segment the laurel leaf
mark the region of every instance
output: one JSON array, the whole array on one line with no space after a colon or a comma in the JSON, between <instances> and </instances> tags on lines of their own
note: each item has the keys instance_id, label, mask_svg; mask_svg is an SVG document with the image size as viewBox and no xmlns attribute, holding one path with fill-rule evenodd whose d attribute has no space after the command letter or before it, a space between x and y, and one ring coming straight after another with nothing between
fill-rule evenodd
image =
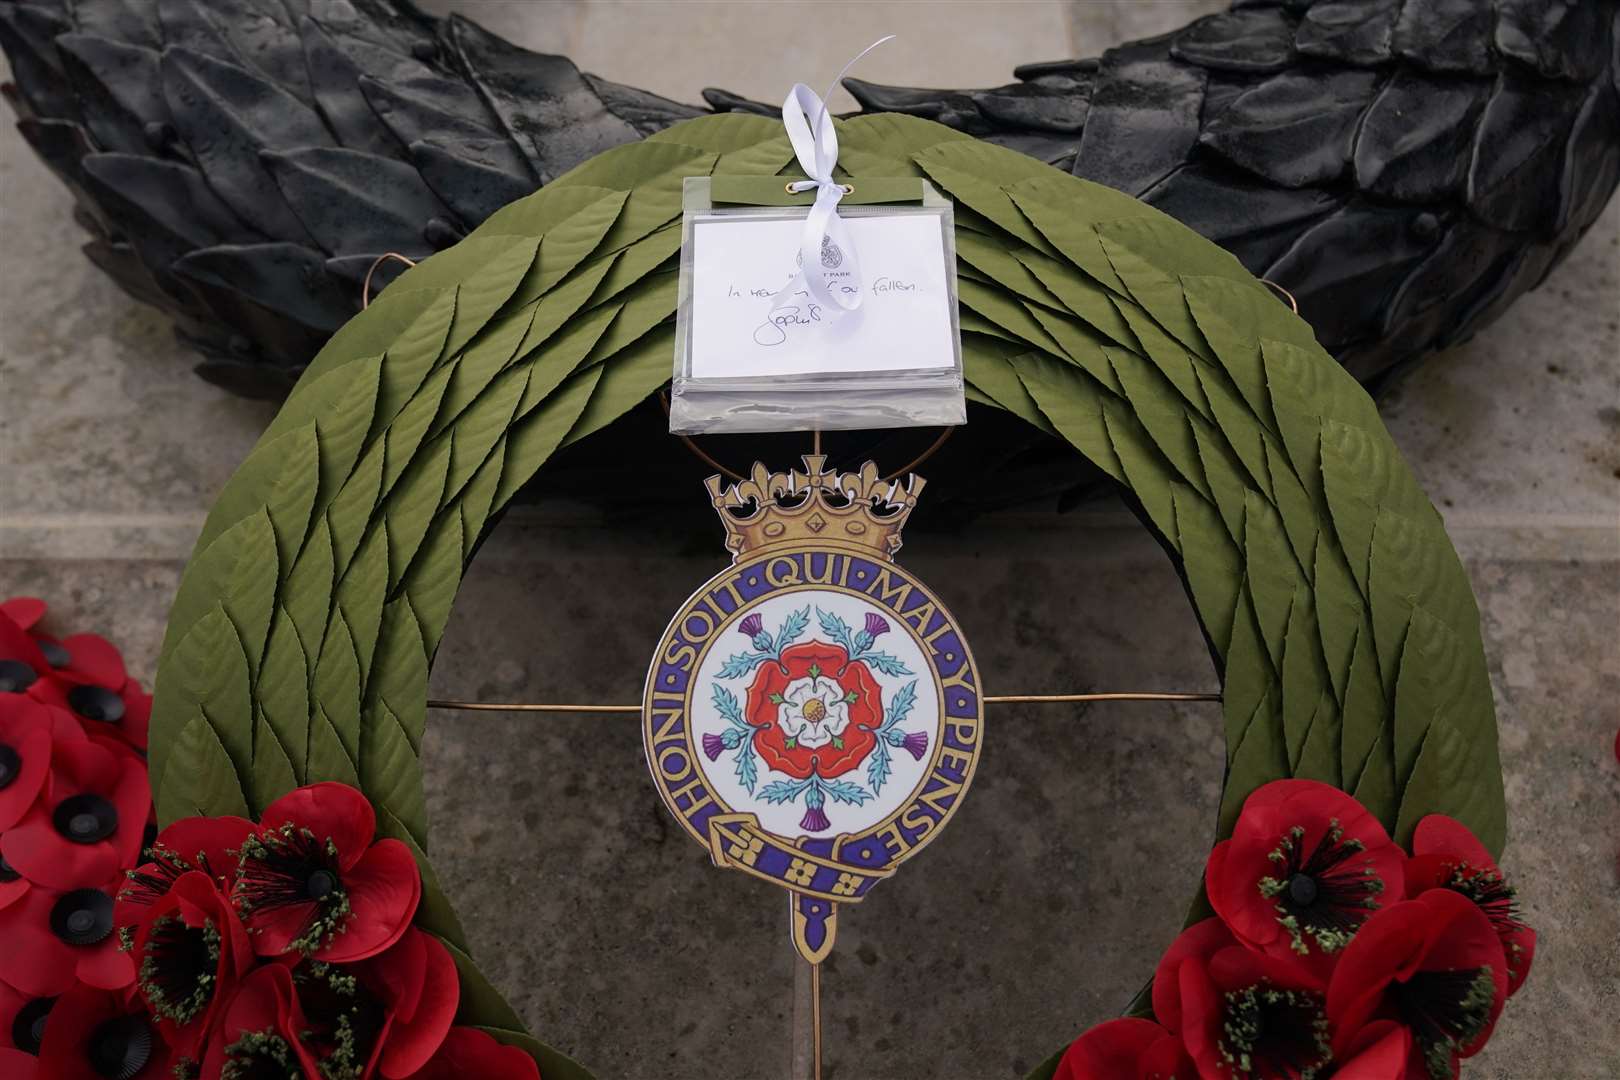
<instances>
[{"instance_id":1,"label":"laurel leaf","mask_svg":"<svg viewBox=\"0 0 1620 1080\"><path fill-rule=\"evenodd\" d=\"M310 675L306 658L291 619L284 610L278 608L270 628L264 660L255 683L254 692L263 716L275 736L285 748L296 777L301 779L309 775L306 762L310 715Z\"/></svg>"},{"instance_id":2,"label":"laurel leaf","mask_svg":"<svg viewBox=\"0 0 1620 1080\"><path fill-rule=\"evenodd\" d=\"M249 773L247 787L249 802L256 813L260 812L278 797L297 786L298 780L291 763L289 752L261 715L256 720L254 730L255 749L252 768Z\"/></svg>"},{"instance_id":3,"label":"laurel leaf","mask_svg":"<svg viewBox=\"0 0 1620 1080\"><path fill-rule=\"evenodd\" d=\"M154 784L158 814L164 822L192 816L249 816L249 808L236 771L218 736L199 708L188 721L180 726L169 755L172 770L160 774Z\"/></svg>"}]
</instances>

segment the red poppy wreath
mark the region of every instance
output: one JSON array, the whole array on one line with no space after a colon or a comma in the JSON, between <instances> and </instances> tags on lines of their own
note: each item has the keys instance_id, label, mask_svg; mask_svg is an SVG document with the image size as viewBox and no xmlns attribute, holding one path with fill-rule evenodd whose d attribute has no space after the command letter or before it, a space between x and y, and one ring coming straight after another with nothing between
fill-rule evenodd
<instances>
[{"instance_id":1,"label":"red poppy wreath","mask_svg":"<svg viewBox=\"0 0 1620 1080\"><path fill-rule=\"evenodd\" d=\"M1174 1077L1339 1078L1343 1080L1446 1080L1486 1044L1508 997L1522 985L1534 955L1535 935L1520 919L1513 888L1469 829L1441 814L1418 823L1409 856L1356 800L1331 786L1311 781L1274 781L1248 798L1232 836L1216 845L1206 865L1206 893L1217 914L1187 927L1163 954L1152 981L1152 1020L1130 1018L1106 1022L1082 1034L1063 1055L1056 1072L1058 1080L1170 1080Z\"/></svg>"},{"instance_id":2,"label":"red poppy wreath","mask_svg":"<svg viewBox=\"0 0 1620 1080\"><path fill-rule=\"evenodd\" d=\"M1214 849L1185 934L1166 953L1141 1016L1102 1025L1031 1075L1442 1079L1483 1043L1530 964L1533 941L1494 862L1507 828L1489 677L1467 573L1367 397L1280 302L1228 254L1140 202L918 118L878 114L838 123L839 163L851 180L923 176L955 203L963 368L972 409L1003 409L1067 444L1116 481L1181 573L1221 681L1226 757ZM254 1055L291 1075L483 1075L579 1080L592 1074L534 1034L481 974L432 868L421 762L428 676L462 573L504 505L561 448L590 437L654 394L671 376L684 181L702 176L798 179L779 123L730 113L697 119L601 155L494 214L463 241L403 274L328 343L211 511L171 611L151 717L150 766L162 835L119 914L132 952L74 952L94 1015L125 1024L113 967L137 967L134 995L165 1010L151 1034L220 1076ZM749 688L735 722L696 749L711 758L743 748L789 776L807 760L858 759L883 694L844 656L801 653ZM122 774L100 754L70 754L75 775L116 808ZM147 951L209 969L208 995L153 960ZM459 987L448 1005L431 974L454 964Z\"/></svg>"},{"instance_id":3,"label":"red poppy wreath","mask_svg":"<svg viewBox=\"0 0 1620 1080\"><path fill-rule=\"evenodd\" d=\"M398 840L377 837L373 807L359 791L339 783L318 783L293 790L267 807L257 823L235 816L183 818L156 830L143 753L150 698L125 672L118 650L95 634L55 639L40 632L46 606L30 597L0 604L0 977L0 1075L7 1080L122 1080L273 1077L318 1080L460 1080L481 1077L539 1080L535 1060L475 1029L454 1026L461 993L454 960L437 939L413 926L423 887L413 854Z\"/></svg>"}]
</instances>

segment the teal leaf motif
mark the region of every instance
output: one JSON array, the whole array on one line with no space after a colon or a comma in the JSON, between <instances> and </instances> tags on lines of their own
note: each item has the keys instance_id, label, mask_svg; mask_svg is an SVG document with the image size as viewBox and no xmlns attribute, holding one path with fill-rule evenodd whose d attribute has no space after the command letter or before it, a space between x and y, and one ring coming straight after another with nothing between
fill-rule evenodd
<instances>
[{"instance_id":1,"label":"teal leaf motif","mask_svg":"<svg viewBox=\"0 0 1620 1080\"><path fill-rule=\"evenodd\" d=\"M880 794L883 785L892 773L891 758L889 748L885 740L879 739L867 767L867 779L874 795Z\"/></svg>"},{"instance_id":2,"label":"teal leaf motif","mask_svg":"<svg viewBox=\"0 0 1620 1080\"><path fill-rule=\"evenodd\" d=\"M872 793L852 782L843 780L827 781L814 778L819 789L838 802L859 806L872 797Z\"/></svg>"},{"instance_id":3,"label":"teal leaf motif","mask_svg":"<svg viewBox=\"0 0 1620 1080\"><path fill-rule=\"evenodd\" d=\"M718 678L733 679L749 674L763 662L776 658L770 653L766 652L737 653L726 660L718 674Z\"/></svg>"},{"instance_id":4,"label":"teal leaf motif","mask_svg":"<svg viewBox=\"0 0 1620 1080\"><path fill-rule=\"evenodd\" d=\"M779 658L782 652L802 635L808 624L809 618L809 607L807 606L788 615L779 628L775 641L775 654Z\"/></svg>"},{"instance_id":5,"label":"teal leaf motif","mask_svg":"<svg viewBox=\"0 0 1620 1080\"><path fill-rule=\"evenodd\" d=\"M914 674L899 658L887 653L878 652L865 654L858 657L861 661L876 669L883 674L893 677L900 677Z\"/></svg>"},{"instance_id":6,"label":"teal leaf motif","mask_svg":"<svg viewBox=\"0 0 1620 1080\"><path fill-rule=\"evenodd\" d=\"M888 731L906 719L914 705L916 694L916 681L914 680L896 692L889 704L884 722L879 730Z\"/></svg>"},{"instance_id":7,"label":"teal leaf motif","mask_svg":"<svg viewBox=\"0 0 1620 1080\"><path fill-rule=\"evenodd\" d=\"M741 742L736 757L736 777L749 794L753 794L757 779L757 770L752 742L746 740Z\"/></svg>"},{"instance_id":8,"label":"teal leaf motif","mask_svg":"<svg viewBox=\"0 0 1620 1080\"><path fill-rule=\"evenodd\" d=\"M713 684L712 704L722 717L735 727L746 732L751 731L750 727L743 718L738 700L731 691L717 684Z\"/></svg>"},{"instance_id":9,"label":"teal leaf motif","mask_svg":"<svg viewBox=\"0 0 1620 1080\"><path fill-rule=\"evenodd\" d=\"M796 801L798 797L811 787L815 778L798 782L782 781L774 781L761 789L759 793L759 797L772 804L790 803Z\"/></svg>"},{"instance_id":10,"label":"teal leaf motif","mask_svg":"<svg viewBox=\"0 0 1620 1080\"><path fill-rule=\"evenodd\" d=\"M824 611L817 606L816 611L822 630L832 638L834 642L843 646L852 659L857 653L850 628L844 620L834 613Z\"/></svg>"}]
</instances>

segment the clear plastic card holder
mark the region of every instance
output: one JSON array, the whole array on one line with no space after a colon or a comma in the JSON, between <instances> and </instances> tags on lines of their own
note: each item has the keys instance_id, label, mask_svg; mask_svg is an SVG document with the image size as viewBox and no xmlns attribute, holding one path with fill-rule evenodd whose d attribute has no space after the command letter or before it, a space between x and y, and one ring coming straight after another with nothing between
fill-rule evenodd
<instances>
[{"instance_id":1,"label":"clear plastic card holder","mask_svg":"<svg viewBox=\"0 0 1620 1080\"><path fill-rule=\"evenodd\" d=\"M900 294L914 284L884 275L886 262L897 253L859 247L862 308L827 318L805 298L797 299L791 313L771 311L771 295L792 277L799 249L792 242L770 247L769 268L746 281L715 281L712 261L705 262L706 280L699 282L695 237L710 236L716 226L805 221L814 193L788 194L780 177L698 177L685 179L675 353L670 406L670 432L681 435L959 425L966 419L958 310L952 203L927 182L917 178L859 179L837 208L855 236L860 218L907 216L929 223L878 223L865 229L901 230L920 241L907 257L932 259L935 233L943 263L937 277L943 297ZM769 344L759 334L778 334L776 320L802 322L809 330L794 328L799 367L812 366L815 370L758 370L762 351L736 336L738 318L755 318L764 325L753 333L754 344ZM694 334L694 289L707 289L700 333ZM914 327L919 348L912 350L896 332ZM717 317L716 288L731 298L724 317Z\"/></svg>"}]
</instances>

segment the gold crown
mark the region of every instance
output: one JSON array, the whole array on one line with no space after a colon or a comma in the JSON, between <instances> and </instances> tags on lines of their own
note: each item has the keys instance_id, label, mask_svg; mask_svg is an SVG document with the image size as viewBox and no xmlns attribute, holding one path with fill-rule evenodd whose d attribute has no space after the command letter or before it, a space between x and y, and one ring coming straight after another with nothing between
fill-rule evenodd
<instances>
[{"instance_id":1,"label":"gold crown","mask_svg":"<svg viewBox=\"0 0 1620 1080\"><path fill-rule=\"evenodd\" d=\"M713 504L727 531L726 547L737 557L797 541L843 542L868 547L887 560L901 547L901 531L926 482L920 476L908 475L904 481L883 479L875 463L869 461L856 472L840 473L826 468L824 455L805 455L804 471L768 472L763 464L756 462L748 478L728 486L720 475L711 476L706 482Z\"/></svg>"}]
</instances>

